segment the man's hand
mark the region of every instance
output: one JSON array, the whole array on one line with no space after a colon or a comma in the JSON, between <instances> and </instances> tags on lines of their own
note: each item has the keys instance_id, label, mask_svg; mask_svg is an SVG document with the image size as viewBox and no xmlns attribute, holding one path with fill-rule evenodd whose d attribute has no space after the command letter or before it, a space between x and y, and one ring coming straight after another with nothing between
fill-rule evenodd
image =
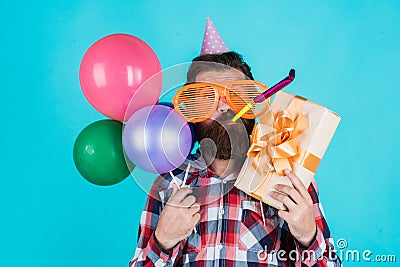
<instances>
[{"instance_id":1,"label":"man's hand","mask_svg":"<svg viewBox=\"0 0 400 267\"><path fill-rule=\"evenodd\" d=\"M280 184L275 187L276 192L272 191L270 194L273 198L281 202L286 206L288 210L280 210L277 214L287 222L291 233L303 246L308 247L314 238L316 233L316 224L314 216L314 211L313 202L306 188L299 178L293 173L286 169L285 173L292 183L293 187L286 185Z\"/></svg>"},{"instance_id":2,"label":"man's hand","mask_svg":"<svg viewBox=\"0 0 400 267\"><path fill-rule=\"evenodd\" d=\"M200 219L200 213L199 215L200 205L194 201L197 201L193 195L189 195L193 190L189 188L183 188L178 190L177 186L174 185L172 194L161 214L159 220L155 233L156 239L161 247L165 250L172 248L179 242L189 236Z\"/></svg>"}]
</instances>

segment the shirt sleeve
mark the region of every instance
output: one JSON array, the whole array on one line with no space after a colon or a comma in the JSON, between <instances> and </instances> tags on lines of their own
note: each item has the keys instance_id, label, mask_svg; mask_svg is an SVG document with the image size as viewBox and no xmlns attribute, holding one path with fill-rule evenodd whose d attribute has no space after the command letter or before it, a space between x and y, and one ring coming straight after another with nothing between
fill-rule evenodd
<instances>
[{"instance_id":1,"label":"shirt sleeve","mask_svg":"<svg viewBox=\"0 0 400 267\"><path fill-rule=\"evenodd\" d=\"M298 257L295 264L296 267L310 266L327 267L338 267L342 266L341 261L337 254L334 246L334 242L329 229L324 213L322 205L319 200L319 194L317 186L314 178L308 189L308 191L313 201L315 218L316 222L316 234L312 242L308 247L303 247L295 238L294 241Z\"/></svg>"},{"instance_id":2,"label":"shirt sleeve","mask_svg":"<svg viewBox=\"0 0 400 267\"><path fill-rule=\"evenodd\" d=\"M154 198L149 194L143 211L141 215L138 237L138 242L133 259L130 261L129 266L144 266L148 267L153 266L172 266L181 248L180 244L178 244L173 248L165 251L160 248L154 234L162 209L162 202Z\"/></svg>"}]
</instances>

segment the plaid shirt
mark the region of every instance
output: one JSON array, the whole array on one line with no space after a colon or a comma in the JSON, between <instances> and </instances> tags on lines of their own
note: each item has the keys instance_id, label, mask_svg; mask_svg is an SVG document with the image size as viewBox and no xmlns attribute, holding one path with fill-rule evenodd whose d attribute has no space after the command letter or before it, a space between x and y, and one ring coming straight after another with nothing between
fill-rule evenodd
<instances>
[{"instance_id":1,"label":"plaid shirt","mask_svg":"<svg viewBox=\"0 0 400 267\"><path fill-rule=\"evenodd\" d=\"M141 217L138 238L138 242L134 257L130 262L129 266L270 266L341 266L340 260L335 252L332 238L319 201L317 187L314 180L308 189L314 203L314 211L317 229L315 238L307 248L301 246L290 232L287 222L277 216L277 210L249 196L242 191L233 186L237 174L233 174L223 179L207 168L192 169L185 183L193 189L193 193L201 205L200 212L201 217L193 232L173 248L166 251L161 250L154 236L159 217L172 191L173 180L169 174L157 179L150 192ZM182 183L184 179L185 172L177 169L173 173Z\"/></svg>"}]
</instances>

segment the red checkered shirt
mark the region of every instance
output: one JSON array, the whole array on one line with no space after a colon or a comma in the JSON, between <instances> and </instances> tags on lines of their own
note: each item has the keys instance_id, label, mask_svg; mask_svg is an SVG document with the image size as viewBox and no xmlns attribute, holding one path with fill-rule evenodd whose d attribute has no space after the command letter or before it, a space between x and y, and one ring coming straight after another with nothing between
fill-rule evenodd
<instances>
[{"instance_id":1,"label":"red checkered shirt","mask_svg":"<svg viewBox=\"0 0 400 267\"><path fill-rule=\"evenodd\" d=\"M341 266L341 262L334 249L333 241L321 206L315 181L309 186L308 191L312 198L317 229L315 238L308 247L302 247L292 235L289 230L287 222L277 216L277 210L255 199L233 186L236 177L236 173L223 179L209 169L191 171L185 184L192 188L193 192L201 206L200 211L201 219L191 234L170 250L164 251L158 245L154 233L161 213L172 191L173 180L169 174L159 178L154 184L148 198L141 216L138 238L138 242L134 257L130 262L128 266L274 266ZM185 172L177 169L173 173L181 183L184 179Z\"/></svg>"}]
</instances>

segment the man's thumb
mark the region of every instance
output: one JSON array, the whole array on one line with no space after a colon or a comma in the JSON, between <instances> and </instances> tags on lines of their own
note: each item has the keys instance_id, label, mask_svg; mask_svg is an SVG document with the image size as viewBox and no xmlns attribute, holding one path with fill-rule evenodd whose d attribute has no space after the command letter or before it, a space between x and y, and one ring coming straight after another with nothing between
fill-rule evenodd
<instances>
[{"instance_id":1,"label":"man's thumb","mask_svg":"<svg viewBox=\"0 0 400 267\"><path fill-rule=\"evenodd\" d=\"M177 185L177 184L174 183L173 186L171 196L175 195L178 191L179 189Z\"/></svg>"}]
</instances>

